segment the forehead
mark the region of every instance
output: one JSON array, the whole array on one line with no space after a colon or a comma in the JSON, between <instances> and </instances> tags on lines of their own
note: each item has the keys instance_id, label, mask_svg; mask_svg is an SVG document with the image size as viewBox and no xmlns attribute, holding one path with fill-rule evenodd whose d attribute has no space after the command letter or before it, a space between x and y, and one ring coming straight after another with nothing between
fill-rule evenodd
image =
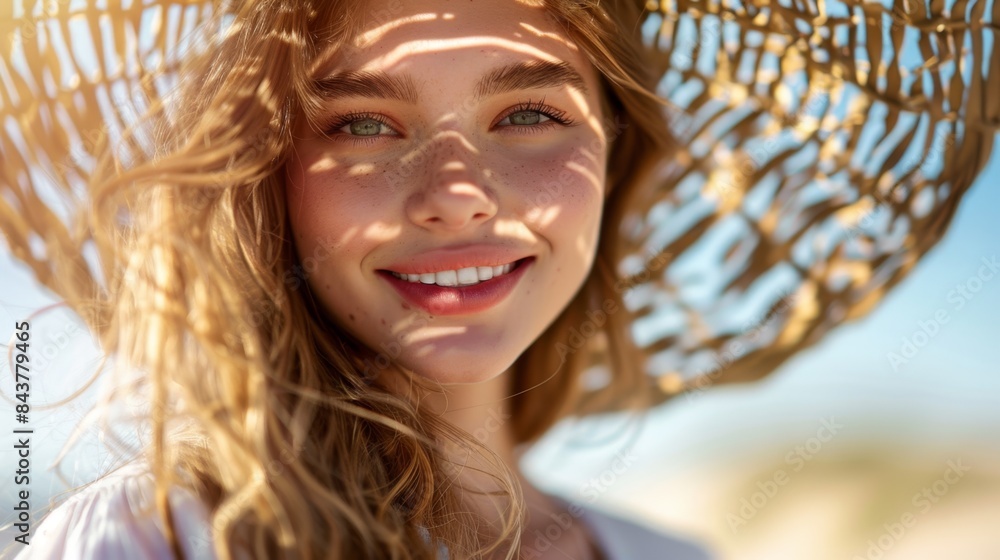
<instances>
[{"instance_id":1,"label":"forehead","mask_svg":"<svg viewBox=\"0 0 1000 560\"><path fill-rule=\"evenodd\" d=\"M354 8L359 24L356 32L339 46L333 46L319 57L313 68L313 77L318 78L346 70L383 70L391 73L412 66L419 66L421 60L448 64L452 69L481 71L505 63L528 60L567 65L575 68L589 83L596 81L596 74L585 55L569 38L560 26L540 3L518 0L376 0L358 4Z\"/></svg>"}]
</instances>

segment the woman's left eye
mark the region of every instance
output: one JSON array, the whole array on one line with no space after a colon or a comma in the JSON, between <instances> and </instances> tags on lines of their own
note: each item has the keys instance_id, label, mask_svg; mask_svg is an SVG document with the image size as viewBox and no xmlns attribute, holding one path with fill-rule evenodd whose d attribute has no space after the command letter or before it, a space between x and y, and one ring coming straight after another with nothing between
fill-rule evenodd
<instances>
[{"instance_id":1,"label":"woman's left eye","mask_svg":"<svg viewBox=\"0 0 1000 560\"><path fill-rule=\"evenodd\" d=\"M496 124L500 125L505 123L511 126L528 126L554 120L547 115L539 111L519 111L509 115Z\"/></svg>"},{"instance_id":2,"label":"woman's left eye","mask_svg":"<svg viewBox=\"0 0 1000 560\"><path fill-rule=\"evenodd\" d=\"M522 130L530 128L532 132L558 125L567 126L574 124L573 120L564 112L544 104L544 98L541 103L525 102L511 108L504 118L495 124L502 125L506 123L505 127L514 127Z\"/></svg>"},{"instance_id":3,"label":"woman's left eye","mask_svg":"<svg viewBox=\"0 0 1000 560\"><path fill-rule=\"evenodd\" d=\"M384 136L401 136L382 115L371 113L352 113L335 117L330 125L325 128L327 135L332 137L347 136L349 141L358 144L368 144ZM526 102L509 109L503 118L493 125L503 128L513 128L518 131L528 131L535 132L557 125L568 126L575 124L573 120L566 117L566 113L540 103ZM379 134L383 129L389 131L389 134Z\"/></svg>"}]
</instances>

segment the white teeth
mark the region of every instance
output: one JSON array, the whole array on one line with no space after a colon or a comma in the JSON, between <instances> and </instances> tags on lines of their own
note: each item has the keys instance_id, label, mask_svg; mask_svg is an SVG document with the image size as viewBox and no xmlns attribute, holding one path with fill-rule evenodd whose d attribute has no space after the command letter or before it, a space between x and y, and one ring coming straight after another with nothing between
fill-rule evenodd
<instances>
[{"instance_id":1,"label":"white teeth","mask_svg":"<svg viewBox=\"0 0 1000 560\"><path fill-rule=\"evenodd\" d=\"M464 285L475 284L479 282L478 272L477 268L468 267L470 268L465 268L457 270L457 278L458 284Z\"/></svg>"},{"instance_id":2,"label":"white teeth","mask_svg":"<svg viewBox=\"0 0 1000 560\"><path fill-rule=\"evenodd\" d=\"M457 272L453 270L436 272L436 284L440 286L453 286L457 285L458 281L457 276Z\"/></svg>"},{"instance_id":3,"label":"white teeth","mask_svg":"<svg viewBox=\"0 0 1000 560\"><path fill-rule=\"evenodd\" d=\"M459 286L470 286L509 273L513 267L513 262L508 264L491 267L487 266L475 267L469 267L457 270L442 271L436 273L406 274L391 272L392 276L411 282L418 282L426 284L435 284L448 287Z\"/></svg>"}]
</instances>

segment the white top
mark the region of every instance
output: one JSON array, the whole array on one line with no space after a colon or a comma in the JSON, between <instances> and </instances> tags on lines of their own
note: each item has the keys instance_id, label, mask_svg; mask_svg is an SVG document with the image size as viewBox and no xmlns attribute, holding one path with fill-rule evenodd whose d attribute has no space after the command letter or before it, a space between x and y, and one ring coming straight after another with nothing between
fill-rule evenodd
<instances>
[{"instance_id":1,"label":"white top","mask_svg":"<svg viewBox=\"0 0 1000 560\"><path fill-rule=\"evenodd\" d=\"M72 496L53 510L32 533L29 546L15 545L23 548L13 560L60 560L71 557L83 560L171 560L173 556L161 531L162 525L154 510L154 481L151 473L141 463L135 462L122 467ZM711 556L693 544L673 538L656 530L581 504L570 509L570 504L561 498L555 497L584 522L609 560L710 560ZM174 521L186 556L193 560L215 560L205 508L188 490L174 487L170 493L171 504L174 508ZM521 542L531 546L535 541L535 536L524 535Z\"/></svg>"}]
</instances>

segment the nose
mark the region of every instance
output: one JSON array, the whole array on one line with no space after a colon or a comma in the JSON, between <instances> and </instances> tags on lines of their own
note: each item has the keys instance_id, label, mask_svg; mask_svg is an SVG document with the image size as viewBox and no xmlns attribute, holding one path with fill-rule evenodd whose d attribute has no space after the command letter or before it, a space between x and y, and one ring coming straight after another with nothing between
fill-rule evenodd
<instances>
[{"instance_id":1,"label":"nose","mask_svg":"<svg viewBox=\"0 0 1000 560\"><path fill-rule=\"evenodd\" d=\"M485 184L485 178L480 164L476 163L477 155L444 148L437 154L427 158L424 185L410 196L407 202L407 215L414 224L429 230L457 232L489 220L497 213L498 205L494 191Z\"/></svg>"}]
</instances>

